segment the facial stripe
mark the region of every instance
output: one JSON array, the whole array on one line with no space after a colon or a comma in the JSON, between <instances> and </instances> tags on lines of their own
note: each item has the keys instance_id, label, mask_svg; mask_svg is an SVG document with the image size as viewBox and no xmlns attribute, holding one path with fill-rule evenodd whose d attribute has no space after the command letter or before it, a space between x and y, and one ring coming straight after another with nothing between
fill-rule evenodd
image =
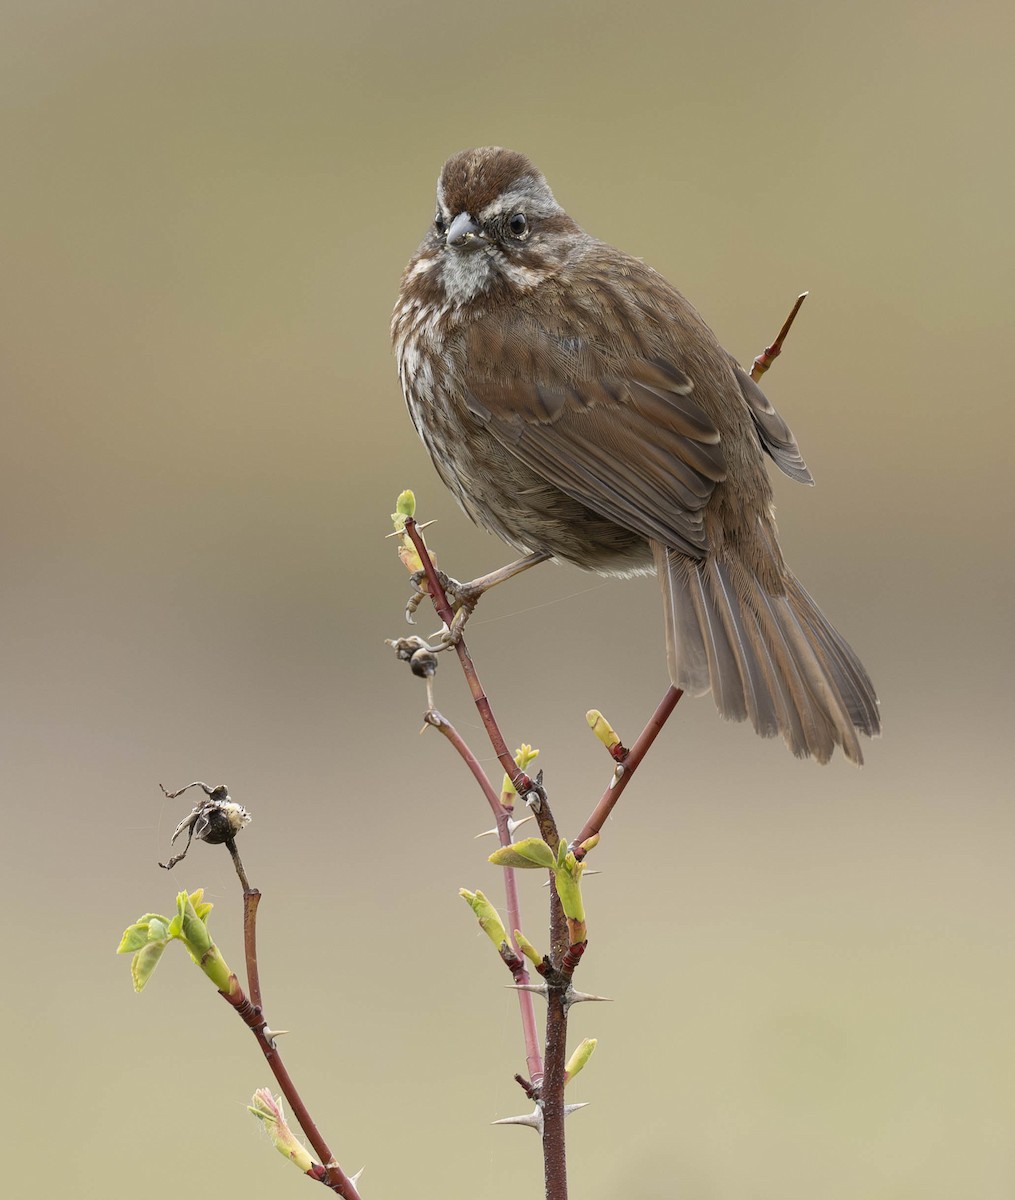
<instances>
[{"instance_id":1,"label":"facial stripe","mask_svg":"<svg viewBox=\"0 0 1015 1200\"><path fill-rule=\"evenodd\" d=\"M483 208L477 216L481 222L486 222L506 213L524 211L529 215L544 217L562 211L546 187L540 188L535 180L524 181L525 186L516 187L498 197L492 202Z\"/></svg>"}]
</instances>

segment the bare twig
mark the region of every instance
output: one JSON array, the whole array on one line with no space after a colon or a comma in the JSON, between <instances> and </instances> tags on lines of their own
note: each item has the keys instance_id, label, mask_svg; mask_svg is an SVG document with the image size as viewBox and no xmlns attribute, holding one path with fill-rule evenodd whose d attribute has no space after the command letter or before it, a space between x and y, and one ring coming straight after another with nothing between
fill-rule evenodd
<instances>
[{"instance_id":1,"label":"bare twig","mask_svg":"<svg viewBox=\"0 0 1015 1200\"><path fill-rule=\"evenodd\" d=\"M256 889L245 888L243 893L244 907L244 947L248 986L251 1001L258 1010L263 1006L259 978L256 942L256 911L261 898L260 892Z\"/></svg>"},{"instance_id":2,"label":"bare twig","mask_svg":"<svg viewBox=\"0 0 1015 1200\"><path fill-rule=\"evenodd\" d=\"M781 352L783 343L804 301L809 293L805 292L799 295L773 343L754 359L750 376L757 383Z\"/></svg>"}]
</instances>

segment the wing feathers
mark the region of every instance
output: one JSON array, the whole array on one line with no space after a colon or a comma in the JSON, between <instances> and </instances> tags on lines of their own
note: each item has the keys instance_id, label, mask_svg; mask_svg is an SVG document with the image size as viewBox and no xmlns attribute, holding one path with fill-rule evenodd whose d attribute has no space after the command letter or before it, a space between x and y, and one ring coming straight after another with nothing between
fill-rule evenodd
<instances>
[{"instance_id":1,"label":"wing feathers","mask_svg":"<svg viewBox=\"0 0 1015 1200\"><path fill-rule=\"evenodd\" d=\"M801 455L796 442L788 426L768 400L764 393L748 373L734 363L733 370L743 396L747 404L757 433L762 446L786 475L800 482L813 484L813 479Z\"/></svg>"},{"instance_id":2,"label":"wing feathers","mask_svg":"<svg viewBox=\"0 0 1015 1200\"><path fill-rule=\"evenodd\" d=\"M493 321L476 321L464 335L463 350L469 366L465 404L495 438L536 472L596 513L648 539L656 538L700 558L707 547L700 514L718 482L726 478L725 458L718 429L695 398L691 379L672 362L646 355L639 340L608 353L596 345L547 330L529 313L520 313L509 333Z\"/></svg>"}]
</instances>

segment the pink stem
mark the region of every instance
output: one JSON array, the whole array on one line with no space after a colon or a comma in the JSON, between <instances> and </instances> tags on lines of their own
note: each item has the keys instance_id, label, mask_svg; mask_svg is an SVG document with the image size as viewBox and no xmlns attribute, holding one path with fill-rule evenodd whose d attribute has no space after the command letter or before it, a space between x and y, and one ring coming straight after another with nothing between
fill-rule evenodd
<instances>
[{"instance_id":1,"label":"pink stem","mask_svg":"<svg viewBox=\"0 0 1015 1200\"><path fill-rule=\"evenodd\" d=\"M500 846L508 846L511 840L508 825L509 813L501 803L487 775L466 742L451 723L434 709L426 715L427 723L437 729L450 742L476 779L494 815ZM543 1063L539 1043L532 992L520 989L516 993L518 998L529 1078L533 1084L539 1084L543 1075ZM519 959L525 962L514 937L514 930L521 928L520 908L515 871L509 867L503 868L509 926L508 933L511 945ZM512 974L516 983L527 983L531 980L528 971L523 967Z\"/></svg>"}]
</instances>

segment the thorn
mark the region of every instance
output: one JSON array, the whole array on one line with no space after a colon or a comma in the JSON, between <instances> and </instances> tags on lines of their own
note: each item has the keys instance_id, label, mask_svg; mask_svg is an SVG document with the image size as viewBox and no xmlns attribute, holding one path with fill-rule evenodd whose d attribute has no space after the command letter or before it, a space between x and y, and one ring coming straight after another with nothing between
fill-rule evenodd
<instances>
[{"instance_id":1,"label":"thorn","mask_svg":"<svg viewBox=\"0 0 1015 1200\"><path fill-rule=\"evenodd\" d=\"M365 1166L362 1166L356 1173L350 1177L351 1181L356 1185L365 1171Z\"/></svg>"},{"instance_id":2,"label":"thorn","mask_svg":"<svg viewBox=\"0 0 1015 1200\"><path fill-rule=\"evenodd\" d=\"M289 1033L289 1030L272 1030L268 1027L264 1026L262 1031L263 1035L268 1042L271 1048L275 1050L275 1039Z\"/></svg>"},{"instance_id":3,"label":"thorn","mask_svg":"<svg viewBox=\"0 0 1015 1200\"><path fill-rule=\"evenodd\" d=\"M541 1136L543 1129L543 1115L538 1103L532 1113L509 1117L493 1121L492 1125L518 1125L531 1127L537 1130Z\"/></svg>"},{"instance_id":4,"label":"thorn","mask_svg":"<svg viewBox=\"0 0 1015 1200\"><path fill-rule=\"evenodd\" d=\"M625 768L623 764L617 764L610 782L609 787L611 789L615 787L625 773Z\"/></svg>"},{"instance_id":5,"label":"thorn","mask_svg":"<svg viewBox=\"0 0 1015 1200\"><path fill-rule=\"evenodd\" d=\"M404 528L396 530L388 534L384 535L385 540L393 538L406 536ZM417 530L424 530L437 523L437 519L435 519L424 523L416 525Z\"/></svg>"},{"instance_id":6,"label":"thorn","mask_svg":"<svg viewBox=\"0 0 1015 1200\"><path fill-rule=\"evenodd\" d=\"M509 817L507 823L509 836L513 838L515 831L522 825L533 818L532 813L527 816L519 820ZM475 836L474 840L491 835L495 835L499 832L496 827L485 831Z\"/></svg>"},{"instance_id":7,"label":"thorn","mask_svg":"<svg viewBox=\"0 0 1015 1200\"><path fill-rule=\"evenodd\" d=\"M574 989L569 989L565 994L563 1002L565 1009L576 1003L585 1002L613 1002L613 998L575 991Z\"/></svg>"},{"instance_id":8,"label":"thorn","mask_svg":"<svg viewBox=\"0 0 1015 1200\"><path fill-rule=\"evenodd\" d=\"M548 993L548 988L546 984L535 984L531 983L519 984L504 985L506 988L514 990L525 990L545 997Z\"/></svg>"},{"instance_id":9,"label":"thorn","mask_svg":"<svg viewBox=\"0 0 1015 1200\"><path fill-rule=\"evenodd\" d=\"M543 1113L541 1107L538 1103L532 1113L505 1118L490 1122L494 1125L520 1125L535 1128L541 1135L543 1130ZM588 1106L588 1102L571 1104L564 1104L563 1111L565 1117L576 1111Z\"/></svg>"}]
</instances>

